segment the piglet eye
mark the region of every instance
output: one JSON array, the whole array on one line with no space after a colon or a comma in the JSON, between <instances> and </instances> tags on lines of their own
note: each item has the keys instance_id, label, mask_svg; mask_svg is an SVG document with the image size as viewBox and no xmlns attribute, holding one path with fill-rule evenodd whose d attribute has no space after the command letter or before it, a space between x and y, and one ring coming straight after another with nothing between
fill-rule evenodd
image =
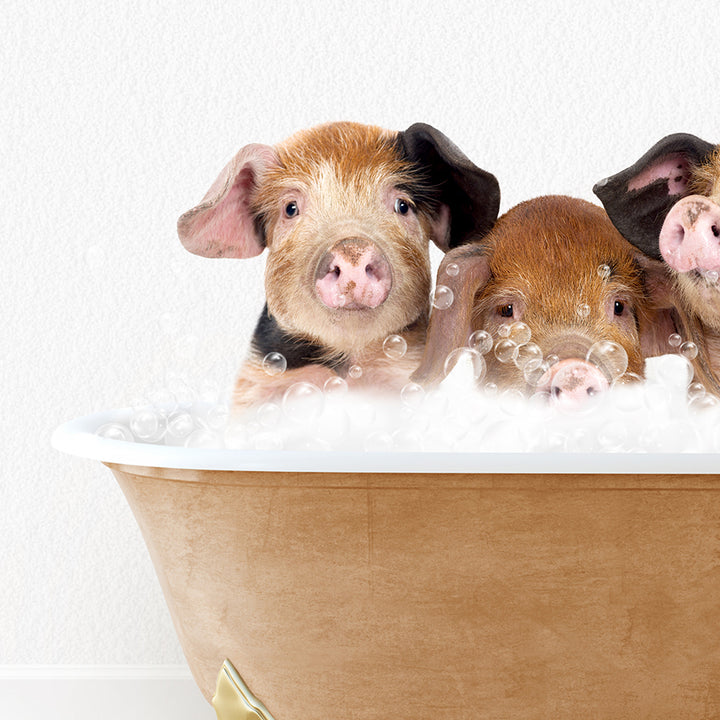
<instances>
[{"instance_id":1,"label":"piglet eye","mask_svg":"<svg viewBox=\"0 0 720 720\"><path fill-rule=\"evenodd\" d=\"M616 300L614 303L614 315L619 316L623 314L625 307L624 303L622 301Z\"/></svg>"},{"instance_id":2,"label":"piglet eye","mask_svg":"<svg viewBox=\"0 0 720 720\"><path fill-rule=\"evenodd\" d=\"M290 201L292 202L287 203L284 209L285 216L289 218L296 217L299 213L299 209L295 201Z\"/></svg>"},{"instance_id":3,"label":"piglet eye","mask_svg":"<svg viewBox=\"0 0 720 720\"><path fill-rule=\"evenodd\" d=\"M396 198L394 206L394 211L399 214L405 215L409 212L410 208L409 203L405 200L401 198Z\"/></svg>"},{"instance_id":4,"label":"piglet eye","mask_svg":"<svg viewBox=\"0 0 720 720\"><path fill-rule=\"evenodd\" d=\"M513 304L507 304L499 308L499 313L501 317L508 318L513 317Z\"/></svg>"}]
</instances>

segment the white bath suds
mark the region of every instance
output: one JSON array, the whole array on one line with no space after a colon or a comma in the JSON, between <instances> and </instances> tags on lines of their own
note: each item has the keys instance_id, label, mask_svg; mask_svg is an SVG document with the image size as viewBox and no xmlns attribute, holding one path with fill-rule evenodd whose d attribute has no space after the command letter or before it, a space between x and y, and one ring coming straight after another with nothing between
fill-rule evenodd
<instances>
[{"instance_id":1,"label":"white bath suds","mask_svg":"<svg viewBox=\"0 0 720 720\"><path fill-rule=\"evenodd\" d=\"M580 411L564 412L546 398L526 399L516 392L478 391L475 386L476 369L471 361L460 361L436 390L427 391L410 383L398 397L388 398L343 391L341 382L324 391L306 382L293 385L280 403L266 403L241 417L231 417L226 403L208 401L214 393L193 392L187 385L155 392L154 397L134 408L129 428L110 424L99 429L99 434L121 440L193 447L270 450L316 450L516 452L533 451L566 452L720 452L720 400L692 383L689 362L681 355L667 355L646 360L646 381L617 387L592 399Z\"/></svg>"}]
</instances>

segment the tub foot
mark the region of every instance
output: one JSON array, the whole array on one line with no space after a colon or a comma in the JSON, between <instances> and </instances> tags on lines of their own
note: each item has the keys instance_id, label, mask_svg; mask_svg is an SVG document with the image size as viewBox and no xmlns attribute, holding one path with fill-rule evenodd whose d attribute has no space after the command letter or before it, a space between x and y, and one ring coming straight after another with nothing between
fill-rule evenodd
<instances>
[{"instance_id":1,"label":"tub foot","mask_svg":"<svg viewBox=\"0 0 720 720\"><path fill-rule=\"evenodd\" d=\"M225 660L218 677L215 695L211 701L219 720L273 720L272 716L260 701L255 698L229 660Z\"/></svg>"}]
</instances>

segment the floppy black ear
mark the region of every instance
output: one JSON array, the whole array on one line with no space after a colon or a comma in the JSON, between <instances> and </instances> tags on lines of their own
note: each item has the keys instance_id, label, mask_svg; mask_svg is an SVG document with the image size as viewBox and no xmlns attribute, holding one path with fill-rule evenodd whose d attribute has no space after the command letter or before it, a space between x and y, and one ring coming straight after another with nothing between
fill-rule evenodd
<instances>
[{"instance_id":1,"label":"floppy black ear","mask_svg":"<svg viewBox=\"0 0 720 720\"><path fill-rule=\"evenodd\" d=\"M444 250L464 244L474 237L485 235L492 228L498 215L500 202L500 187L494 175L478 167L453 143L443 133L431 126L423 123L416 123L403 132L398 133L398 139L406 157L420 168L423 173L429 176L429 184L437 195L438 202L449 209L450 232L447 241L435 241Z\"/></svg>"},{"instance_id":2,"label":"floppy black ear","mask_svg":"<svg viewBox=\"0 0 720 720\"><path fill-rule=\"evenodd\" d=\"M688 187L693 167L705 162L714 150L715 146L693 135L680 133L667 136L658 142L634 164L626 169L599 182L593 187L593 191L601 201L614 225L626 239L651 258L661 260L658 241L661 229L666 216L675 203L690 192Z\"/></svg>"}]
</instances>

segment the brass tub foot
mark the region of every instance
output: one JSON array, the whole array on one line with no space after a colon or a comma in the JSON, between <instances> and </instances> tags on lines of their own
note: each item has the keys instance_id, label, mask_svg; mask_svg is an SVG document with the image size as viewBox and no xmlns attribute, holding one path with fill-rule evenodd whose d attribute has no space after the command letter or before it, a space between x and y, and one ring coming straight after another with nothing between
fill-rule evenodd
<instances>
[{"instance_id":1,"label":"brass tub foot","mask_svg":"<svg viewBox=\"0 0 720 720\"><path fill-rule=\"evenodd\" d=\"M228 659L226 659L218 676L216 691L212 701L218 720L273 720L272 716L260 701L256 699Z\"/></svg>"}]
</instances>

